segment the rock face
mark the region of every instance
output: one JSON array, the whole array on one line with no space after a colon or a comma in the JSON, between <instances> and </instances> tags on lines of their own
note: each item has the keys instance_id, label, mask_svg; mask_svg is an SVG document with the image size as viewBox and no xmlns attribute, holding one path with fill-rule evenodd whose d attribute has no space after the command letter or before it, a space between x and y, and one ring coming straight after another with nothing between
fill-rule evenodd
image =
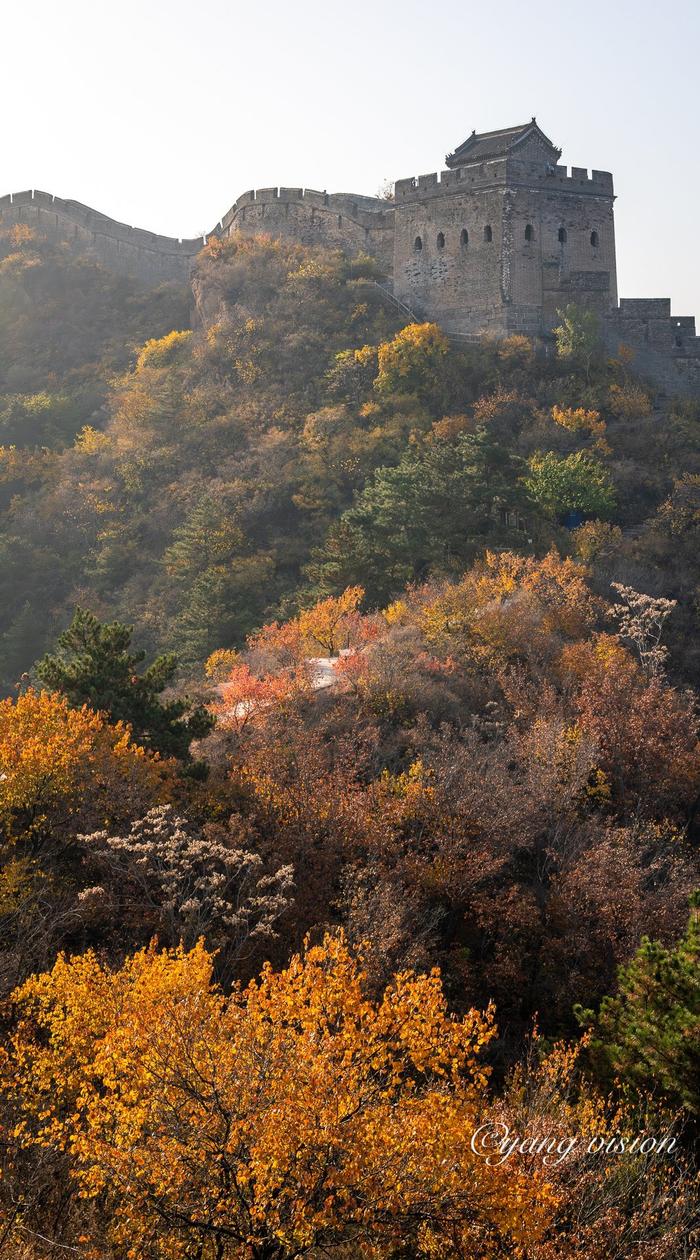
<instances>
[{"instance_id":1,"label":"rock face","mask_svg":"<svg viewBox=\"0 0 700 1260\"><path fill-rule=\"evenodd\" d=\"M262 233L373 256L388 279L387 289L410 315L439 322L446 332L471 338L518 333L547 338L557 321L557 311L570 302L598 312L605 341L613 353L624 342L636 355L638 369L667 391L700 394L700 344L693 316L671 316L669 299L617 299L613 176L607 172L559 165L560 152L532 118L529 123L495 132L473 133L446 159L446 171L397 181L394 201L353 194L335 194L300 188L269 188L243 193L208 236L227 238L239 233ZM79 203L34 190L0 198L0 227L24 222L51 238L65 241L115 271L133 275L147 284L189 280L195 257L208 238L174 239L123 225Z\"/></svg>"}]
</instances>

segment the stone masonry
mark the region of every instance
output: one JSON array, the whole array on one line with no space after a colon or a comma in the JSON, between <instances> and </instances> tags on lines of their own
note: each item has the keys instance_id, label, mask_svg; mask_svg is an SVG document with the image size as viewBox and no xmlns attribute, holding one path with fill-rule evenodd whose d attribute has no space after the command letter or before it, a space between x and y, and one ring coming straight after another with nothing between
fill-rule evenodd
<instances>
[{"instance_id":1,"label":"stone masonry","mask_svg":"<svg viewBox=\"0 0 700 1260\"><path fill-rule=\"evenodd\" d=\"M417 318L435 320L453 337L507 336L518 332L547 340L558 320L557 311L570 302L598 312L604 337L612 353L624 342L636 353L638 370L669 392L700 394L700 344L693 316L671 316L669 299L617 299L613 181L611 173L559 165L561 153L533 119L528 124L493 132L471 134L447 159L444 171L396 181L394 202L355 194L336 194L300 188L271 188L243 193L208 236L227 237L240 233L260 233L374 256L386 278L384 291ZM81 204L34 190L0 198L0 228L24 222L51 238L64 241L113 270L133 275L148 284L189 279L195 257L209 237L186 240L165 237L121 224Z\"/></svg>"},{"instance_id":2,"label":"stone masonry","mask_svg":"<svg viewBox=\"0 0 700 1260\"><path fill-rule=\"evenodd\" d=\"M617 303L612 177L609 173L558 166L559 152L533 122L526 127L472 137L447 159L449 170L396 183L394 291L407 305L425 309L450 332L467 334L523 332L534 336L549 332L557 321L556 310L572 300L604 314Z\"/></svg>"}]
</instances>

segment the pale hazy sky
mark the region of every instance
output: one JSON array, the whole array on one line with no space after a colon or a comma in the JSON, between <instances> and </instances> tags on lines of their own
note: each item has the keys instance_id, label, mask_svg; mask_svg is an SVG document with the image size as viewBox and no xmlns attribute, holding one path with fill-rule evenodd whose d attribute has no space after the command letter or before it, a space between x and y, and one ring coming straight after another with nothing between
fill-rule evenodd
<instances>
[{"instance_id":1,"label":"pale hazy sky","mask_svg":"<svg viewBox=\"0 0 700 1260\"><path fill-rule=\"evenodd\" d=\"M175 0L34 0L26 4L3 4L0 85L3 101L0 194L34 188L81 201L127 223L177 236L191 236L211 228L241 191L278 184L374 194L385 180L441 169L445 155L470 133L527 121L532 115L563 150L562 163L614 172L619 278L622 296L672 296L675 314L700 314L698 107L700 64L700 0L629 0L461 2L457 0L311 0L215 1L197 6Z\"/></svg>"}]
</instances>

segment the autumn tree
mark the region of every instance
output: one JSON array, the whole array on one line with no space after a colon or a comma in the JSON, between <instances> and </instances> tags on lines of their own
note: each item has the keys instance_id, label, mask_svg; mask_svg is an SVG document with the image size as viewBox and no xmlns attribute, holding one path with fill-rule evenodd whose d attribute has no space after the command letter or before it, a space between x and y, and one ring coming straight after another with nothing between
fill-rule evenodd
<instances>
[{"instance_id":1,"label":"autumn tree","mask_svg":"<svg viewBox=\"0 0 700 1260\"><path fill-rule=\"evenodd\" d=\"M320 649L329 655L369 642L376 632L376 620L361 615L357 609L365 592L360 585L348 588L337 597L331 596L318 602L284 624L270 623L248 639L246 652L229 660L225 651L213 654L206 667L217 671L216 699L212 707L222 726L240 732L257 716L263 716L293 698L313 689L314 677L312 662Z\"/></svg>"},{"instance_id":2,"label":"autumn tree","mask_svg":"<svg viewBox=\"0 0 700 1260\"><path fill-rule=\"evenodd\" d=\"M413 324L408 325L395 335L392 341L381 344L378 351L378 374L375 381L375 388L379 394L416 394L422 398L433 397L439 392L441 370L448 351L447 337L436 324Z\"/></svg>"},{"instance_id":3,"label":"autumn tree","mask_svg":"<svg viewBox=\"0 0 700 1260\"><path fill-rule=\"evenodd\" d=\"M629 652L610 636L598 636L588 643L564 648L561 661L562 672L580 680L573 697L573 707L580 729L596 741L599 766L607 776L618 808L625 814L639 812L685 820L700 788L700 748L697 717L693 697L675 690L659 675L648 678Z\"/></svg>"},{"instance_id":4,"label":"autumn tree","mask_svg":"<svg viewBox=\"0 0 700 1260\"><path fill-rule=\"evenodd\" d=\"M623 420L638 419L650 416L652 412L652 403L648 391L638 383L629 380L621 384L614 382L610 385L608 404L613 414Z\"/></svg>"},{"instance_id":5,"label":"autumn tree","mask_svg":"<svg viewBox=\"0 0 700 1260\"><path fill-rule=\"evenodd\" d=\"M554 657L564 641L585 637L594 626L600 605L587 584L585 566L568 558L562 558L553 548L540 560L506 550L498 552L488 550L465 574L458 583L447 583L433 592L428 588L419 601L418 622L428 642L495 664L519 657L535 661Z\"/></svg>"},{"instance_id":6,"label":"autumn tree","mask_svg":"<svg viewBox=\"0 0 700 1260\"><path fill-rule=\"evenodd\" d=\"M134 1249L161 1257L198 1253L228 1257L298 1257L317 1247L332 1252L348 1246L376 1258L408 1246L414 1255L463 1254L490 1260L505 1252L520 1257L541 1234L551 1211L546 1172L526 1159L492 1168L472 1152L469 1137L488 1108L483 1048L495 1034L492 1012L450 1018L438 975L398 974L378 1002L365 996L361 966L341 939L326 938L322 945L307 948L279 973L266 966L259 980L225 998L211 986L212 961L200 944L191 953L140 952L112 973L91 954L58 962L52 971L29 982L14 995L18 1023L2 1062L3 1078L15 1108L14 1143L65 1151L80 1193L102 1205L93 1242Z\"/></svg>"},{"instance_id":7,"label":"autumn tree","mask_svg":"<svg viewBox=\"0 0 700 1260\"><path fill-rule=\"evenodd\" d=\"M582 433L594 439L594 448L602 454L609 454L611 449L605 437L606 425L602 419L599 411L582 407L577 408L554 405L552 409L552 419L561 427L574 434Z\"/></svg>"},{"instance_id":8,"label":"autumn tree","mask_svg":"<svg viewBox=\"0 0 700 1260\"><path fill-rule=\"evenodd\" d=\"M14 699L0 701L0 829L9 840L26 839L39 846L50 838L57 839L73 824L76 828L101 818L124 819L130 808L158 796L169 772L168 765L133 742L129 728L122 724L109 725L104 716L84 706L75 709L62 695L29 690Z\"/></svg>"},{"instance_id":9,"label":"autumn tree","mask_svg":"<svg viewBox=\"0 0 700 1260\"><path fill-rule=\"evenodd\" d=\"M214 684L223 682L232 668L239 663L239 653L234 649L219 648L212 652L204 663L204 674Z\"/></svg>"},{"instance_id":10,"label":"autumn tree","mask_svg":"<svg viewBox=\"0 0 700 1260\"><path fill-rule=\"evenodd\" d=\"M329 597L316 603L313 607L301 613L298 620L299 632L302 637L321 647L328 656L333 656L343 647L349 647L353 638L353 630L358 631L360 619L356 615L360 603L364 595L364 589L360 586L347 587L338 597Z\"/></svg>"},{"instance_id":11,"label":"autumn tree","mask_svg":"<svg viewBox=\"0 0 700 1260\"><path fill-rule=\"evenodd\" d=\"M622 531L618 526L595 519L585 522L573 532L573 539L577 555L584 563L589 564L595 560L601 561L610 560L621 547L623 539Z\"/></svg>"},{"instance_id":12,"label":"autumn tree","mask_svg":"<svg viewBox=\"0 0 700 1260\"><path fill-rule=\"evenodd\" d=\"M75 897L83 882L76 833L106 824L120 827L168 797L173 787L173 765L133 743L128 727L112 724L85 706L73 709L63 695L29 690L15 698L0 701L0 995L5 995L25 975L49 965L62 944L74 948L81 942L86 919Z\"/></svg>"},{"instance_id":13,"label":"autumn tree","mask_svg":"<svg viewBox=\"0 0 700 1260\"><path fill-rule=\"evenodd\" d=\"M307 680L303 669L288 669L278 673L257 674L245 661L236 661L217 685L217 696L211 708L222 727L240 733L253 720L282 704L295 694L307 690Z\"/></svg>"}]
</instances>

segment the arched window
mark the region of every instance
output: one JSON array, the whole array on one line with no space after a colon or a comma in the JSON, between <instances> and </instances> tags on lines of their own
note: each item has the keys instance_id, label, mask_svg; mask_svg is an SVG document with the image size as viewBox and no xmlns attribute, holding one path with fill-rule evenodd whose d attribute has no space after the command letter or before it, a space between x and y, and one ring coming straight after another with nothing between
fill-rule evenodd
<instances>
[{"instance_id":1,"label":"arched window","mask_svg":"<svg viewBox=\"0 0 700 1260\"><path fill-rule=\"evenodd\" d=\"M567 239L567 233L566 228L562 226L559 228L558 235L558 239L561 244L566 243Z\"/></svg>"},{"instance_id":2,"label":"arched window","mask_svg":"<svg viewBox=\"0 0 700 1260\"><path fill-rule=\"evenodd\" d=\"M422 249L422 240L420 236L416 236L414 243L414 248L415 252L420 252Z\"/></svg>"},{"instance_id":3,"label":"arched window","mask_svg":"<svg viewBox=\"0 0 700 1260\"><path fill-rule=\"evenodd\" d=\"M597 248L599 244L599 233L595 230L591 232L590 241L592 247Z\"/></svg>"},{"instance_id":4,"label":"arched window","mask_svg":"<svg viewBox=\"0 0 700 1260\"><path fill-rule=\"evenodd\" d=\"M469 234L467 229L463 228L461 232L460 240L463 247L467 246L469 242Z\"/></svg>"},{"instance_id":5,"label":"arched window","mask_svg":"<svg viewBox=\"0 0 700 1260\"><path fill-rule=\"evenodd\" d=\"M492 226L488 225L484 227L484 242L491 242L493 238Z\"/></svg>"},{"instance_id":6,"label":"arched window","mask_svg":"<svg viewBox=\"0 0 700 1260\"><path fill-rule=\"evenodd\" d=\"M445 237L443 232L438 232L436 241L438 250L444 249L445 245Z\"/></svg>"},{"instance_id":7,"label":"arched window","mask_svg":"<svg viewBox=\"0 0 700 1260\"><path fill-rule=\"evenodd\" d=\"M525 238L526 242L532 242L534 239L534 229L532 224L527 224L525 228Z\"/></svg>"}]
</instances>

